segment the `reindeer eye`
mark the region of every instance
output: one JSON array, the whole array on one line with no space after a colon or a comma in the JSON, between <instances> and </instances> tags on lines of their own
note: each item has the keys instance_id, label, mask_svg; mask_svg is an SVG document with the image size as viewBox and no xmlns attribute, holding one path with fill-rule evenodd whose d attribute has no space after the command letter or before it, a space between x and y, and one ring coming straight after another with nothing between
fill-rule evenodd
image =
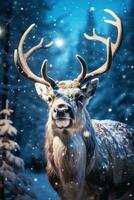
<instances>
[{"instance_id":1,"label":"reindeer eye","mask_svg":"<svg viewBox=\"0 0 134 200\"><path fill-rule=\"evenodd\" d=\"M50 95L48 98L48 103L51 103L52 101L52 97Z\"/></svg>"}]
</instances>

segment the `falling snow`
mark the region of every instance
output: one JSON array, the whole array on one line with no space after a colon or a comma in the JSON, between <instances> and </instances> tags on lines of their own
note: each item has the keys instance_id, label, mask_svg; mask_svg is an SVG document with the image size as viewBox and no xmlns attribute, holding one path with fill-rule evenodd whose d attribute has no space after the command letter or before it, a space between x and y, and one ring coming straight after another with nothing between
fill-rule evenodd
<instances>
[{"instance_id":1,"label":"falling snow","mask_svg":"<svg viewBox=\"0 0 134 200\"><path fill-rule=\"evenodd\" d=\"M11 117L20 134L15 136L21 150L21 157L25 160L28 175L33 183L33 187L38 194L40 200L46 195L46 200L57 200L59 199L50 185L47 178L44 174L44 169L46 165L46 159L44 156L44 125L47 120L47 107L36 95L33 83L20 76L14 66L13 57L13 51L17 46L22 33L26 30L30 24L35 23L37 26L31 33L25 44L24 51L39 43L41 37L45 37L44 44L48 44L51 40L59 39L58 44L54 43L53 47L47 50L41 50L29 58L28 62L31 68L37 75L41 75L40 69L43 59L48 58L48 74L52 76L55 80L70 79L74 78L80 72L80 67L75 58L77 53L83 56L87 63L88 71L95 69L105 62L106 56L105 48L103 45L86 40L83 35L84 32L92 35L92 28L95 27L98 33L107 36L111 36L115 42L116 36L116 32L111 25L104 23L104 19L108 19L108 15L104 11L105 8L113 9L122 18L124 30L123 42L120 49L112 63L111 70L100 78L100 85L94 97L89 103L88 108L92 118L101 119L109 119L116 120L127 123L134 128L134 83L133 79L134 75L134 60L133 56L134 48L133 41L134 31L133 27L134 21L133 15L134 11L134 2L129 0L128 1L122 0L116 1L112 0L92 1L78 1L74 0L70 2L66 0L51 1L45 0L41 2L37 0L19 1L11 1L11 5L8 0L0 4L0 91L0 105L2 109L4 96L7 95L10 101L11 107L15 111ZM12 124L8 120L10 127L9 132L11 138L13 130ZM13 145L17 148L16 143L10 143L10 149ZM90 137L90 133L85 133L86 138ZM129 194L129 198L133 199L133 194ZM72 143L69 147L73 148ZM110 165L114 168L114 165Z\"/></svg>"}]
</instances>

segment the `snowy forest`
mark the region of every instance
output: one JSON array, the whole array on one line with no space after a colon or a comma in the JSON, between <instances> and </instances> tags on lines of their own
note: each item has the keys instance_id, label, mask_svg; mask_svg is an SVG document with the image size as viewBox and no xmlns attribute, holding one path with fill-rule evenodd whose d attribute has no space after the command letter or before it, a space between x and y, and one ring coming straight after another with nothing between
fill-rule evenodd
<instances>
[{"instance_id":1,"label":"snowy forest","mask_svg":"<svg viewBox=\"0 0 134 200\"><path fill-rule=\"evenodd\" d=\"M117 35L117 30L110 25L105 23L104 19L109 18L108 14L104 12L105 8L111 9L121 18L123 25L123 39L122 44L112 63L111 70L99 78L99 86L94 97L88 106L88 110L92 118L97 119L110 119L126 123L134 128L133 120L134 118L134 59L133 55L134 51L134 1L130 0L126 1L122 0L117 1L113 0L87 0L74 0L70 1L66 0L26 0L1 0L0 3L0 108L1 112L0 125L0 152L3 156L3 144L10 143L10 147L4 147L4 151L7 149L6 153L14 154L11 157L16 164L16 168L12 164L8 166L1 155L0 156L0 187L1 193L0 199L19 199L58 200L60 199L50 185L45 173L46 161L44 150L45 122L46 123L48 114L47 105L37 96L33 82L26 79L20 75L16 69L13 58L14 51L17 47L22 34L33 22L37 25L29 35L25 44L25 51L39 43L41 37L45 37L45 45L52 41L54 42L53 46L46 50L40 50L36 53L32 55L28 61L33 72L40 76L41 65L44 58L48 58L48 74L56 80L69 80L73 79L78 75L80 68L76 60L75 55L80 54L86 61L88 65L88 72L101 66L106 61L106 52L104 46L98 42L89 41L84 38L83 33L92 34L92 29L95 28L97 33L106 37L110 36L114 42ZM8 171L6 176L12 177L17 177L17 182L10 183L5 180L2 174L3 167ZM3 131L2 127L5 122L10 126L10 130ZM9 189L12 184L12 189L7 191L7 186ZM26 193L24 197L18 196ZM6 142L2 143L5 138ZM7 195L7 197L2 196Z\"/></svg>"}]
</instances>

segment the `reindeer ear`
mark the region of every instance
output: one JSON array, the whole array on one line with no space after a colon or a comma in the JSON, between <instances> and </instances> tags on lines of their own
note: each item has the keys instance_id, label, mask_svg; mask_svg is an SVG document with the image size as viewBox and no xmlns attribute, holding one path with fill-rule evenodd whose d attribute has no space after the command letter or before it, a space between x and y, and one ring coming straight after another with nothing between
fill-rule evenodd
<instances>
[{"instance_id":1,"label":"reindeer ear","mask_svg":"<svg viewBox=\"0 0 134 200\"><path fill-rule=\"evenodd\" d=\"M35 83L35 88L37 93L43 100L47 101L48 100L49 92L49 88L45 85L39 83Z\"/></svg>"},{"instance_id":2,"label":"reindeer ear","mask_svg":"<svg viewBox=\"0 0 134 200\"><path fill-rule=\"evenodd\" d=\"M99 81L99 79L97 78L94 79L89 81L84 84L81 89L82 89L83 92L87 99L90 99L94 94L97 88Z\"/></svg>"}]
</instances>

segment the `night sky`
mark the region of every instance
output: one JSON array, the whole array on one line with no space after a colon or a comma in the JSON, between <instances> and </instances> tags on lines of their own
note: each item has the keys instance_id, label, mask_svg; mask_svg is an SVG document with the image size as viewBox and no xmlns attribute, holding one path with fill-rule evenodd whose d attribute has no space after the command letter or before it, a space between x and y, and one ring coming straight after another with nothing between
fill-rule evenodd
<instances>
[{"instance_id":1,"label":"night sky","mask_svg":"<svg viewBox=\"0 0 134 200\"><path fill-rule=\"evenodd\" d=\"M79 41L78 37L80 32L84 31L84 28L87 22L89 16L87 12L92 11L95 18L96 27L95 27L97 31L101 33L108 34L108 29L109 31L110 26L104 22L104 20L107 16L110 20L110 16L104 12L104 8L108 8L114 11L123 18L125 14L127 14L129 10L130 6L130 0L117 0L119 1L113 0L93 0L89 1L83 0L75 0L71 1L65 0L64 1L60 1L55 5L54 5L52 10L47 14L48 20L48 21L52 22L54 27L58 26L59 24L58 23L64 24L66 26L67 24L67 32L68 37L65 38L63 33L59 31L58 31L53 35L55 41L55 38L60 38L64 44L59 47L60 49L61 47L64 52L62 55L62 59L60 58L61 59L56 58L57 61L58 59L57 65L59 66L63 66L63 62L62 60L64 60L64 65L65 67L68 61L68 57L73 47L73 52L72 56L74 57L77 52L76 47ZM81 37L84 41L84 37L82 33ZM57 21L61 16L61 20L57 22Z\"/></svg>"}]
</instances>

